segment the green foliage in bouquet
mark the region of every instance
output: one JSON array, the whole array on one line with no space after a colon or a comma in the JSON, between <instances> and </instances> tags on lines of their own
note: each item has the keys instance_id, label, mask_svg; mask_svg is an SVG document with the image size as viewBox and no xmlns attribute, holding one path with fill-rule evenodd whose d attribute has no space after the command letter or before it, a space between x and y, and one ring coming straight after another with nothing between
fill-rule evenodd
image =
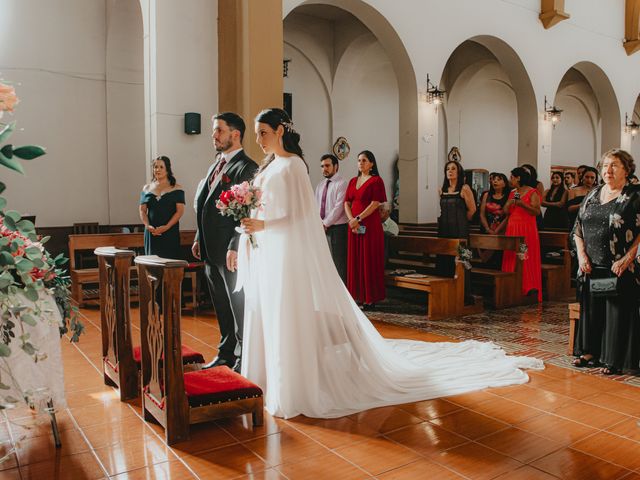
<instances>
[{"instance_id":1,"label":"green foliage in bouquet","mask_svg":"<svg viewBox=\"0 0 640 480\"><path fill-rule=\"evenodd\" d=\"M10 357L13 346L16 346L32 357L35 362L46 358L46 353L39 351L38 346L31 343L29 333L25 331L24 324L34 326L40 321L48 321L52 313L46 301L47 293L52 296L63 319L60 329L61 335L69 333L73 342L77 341L84 328L78 319L77 310L70 302L70 279L64 267L68 260L61 254L53 258L44 246L49 238L37 235L34 224L20 215L16 210L6 210L7 200L0 196L0 357ZM7 124L0 121L0 164L19 173L25 173L19 159L32 160L45 154L45 150L40 146L29 145L16 147L10 144L3 144L8 140L15 128L15 121ZM13 112L13 107L18 101L13 87L0 83L0 120L5 111ZM0 194L6 189L6 184L0 181ZM0 381L0 390L11 388Z\"/></svg>"}]
</instances>

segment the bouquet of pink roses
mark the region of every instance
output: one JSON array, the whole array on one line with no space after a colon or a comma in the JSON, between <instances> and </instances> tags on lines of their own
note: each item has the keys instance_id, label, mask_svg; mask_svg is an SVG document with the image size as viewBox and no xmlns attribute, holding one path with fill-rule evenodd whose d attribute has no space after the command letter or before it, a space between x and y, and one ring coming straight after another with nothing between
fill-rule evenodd
<instances>
[{"instance_id":1,"label":"bouquet of pink roses","mask_svg":"<svg viewBox=\"0 0 640 480\"><path fill-rule=\"evenodd\" d=\"M262 193L260 189L251 185L246 181L240 184L234 185L228 190L222 192L216 203L217 208L220 210L220 214L224 216L231 216L237 221L250 217L251 211L261 206L261 199ZM257 247L252 235L249 235L249 239L253 248ZM237 231L242 232L242 230L237 228Z\"/></svg>"}]
</instances>

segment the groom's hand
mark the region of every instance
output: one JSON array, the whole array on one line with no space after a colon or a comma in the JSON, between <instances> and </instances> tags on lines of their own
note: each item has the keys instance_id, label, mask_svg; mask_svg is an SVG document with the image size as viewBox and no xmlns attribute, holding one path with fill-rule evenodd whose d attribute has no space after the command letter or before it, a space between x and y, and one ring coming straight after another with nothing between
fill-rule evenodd
<instances>
[{"instance_id":1,"label":"groom's hand","mask_svg":"<svg viewBox=\"0 0 640 480\"><path fill-rule=\"evenodd\" d=\"M199 242L197 241L195 241L192 246L192 248L191 250L194 257L199 260L201 259L200 254Z\"/></svg>"},{"instance_id":2,"label":"groom's hand","mask_svg":"<svg viewBox=\"0 0 640 480\"><path fill-rule=\"evenodd\" d=\"M226 259L226 263L227 269L231 272L235 272L237 268L237 251L232 250L228 250L227 252Z\"/></svg>"}]
</instances>

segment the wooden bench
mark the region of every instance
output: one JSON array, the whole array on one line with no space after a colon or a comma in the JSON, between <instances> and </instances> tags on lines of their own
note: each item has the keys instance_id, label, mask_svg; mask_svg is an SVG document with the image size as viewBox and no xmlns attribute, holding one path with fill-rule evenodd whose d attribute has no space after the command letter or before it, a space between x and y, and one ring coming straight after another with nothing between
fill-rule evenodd
<instances>
[{"instance_id":1,"label":"wooden bench","mask_svg":"<svg viewBox=\"0 0 640 480\"><path fill-rule=\"evenodd\" d=\"M142 345L142 406L145 420L157 422L165 428L166 443L170 445L189 439L189 425L251 412L254 425L261 425L263 421L263 394L259 387L225 366L196 371L184 372L180 355L181 331L180 326L181 284L186 261L170 260L152 256L138 256L135 260L139 270L138 274L140 286L140 317ZM163 308L161 313L155 300L158 288L163 289Z\"/></svg>"},{"instance_id":2,"label":"wooden bench","mask_svg":"<svg viewBox=\"0 0 640 480\"><path fill-rule=\"evenodd\" d=\"M579 320L580 314L580 303L571 303L568 305L569 313L569 319L570 323L569 332L569 341L567 354L573 355L574 349L576 330L577 332L577 324Z\"/></svg>"},{"instance_id":3,"label":"wooden bench","mask_svg":"<svg viewBox=\"0 0 640 480\"><path fill-rule=\"evenodd\" d=\"M121 249L140 249L144 247L144 233L113 233L111 234L88 234L70 235L68 244L70 264L70 275L72 282L71 290L72 298L82 307L90 300L97 300L99 295L86 295L83 291L83 285L99 284L99 268L81 268L75 263L76 252L93 251L97 248L110 246ZM180 231L180 246L192 246L196 231L192 230ZM136 278L137 274L135 267L131 267L131 275Z\"/></svg>"},{"instance_id":4,"label":"wooden bench","mask_svg":"<svg viewBox=\"0 0 640 480\"><path fill-rule=\"evenodd\" d=\"M132 340L130 310L130 272L132 260L135 255L134 251L109 247L101 247L93 251L98 259L100 282L100 305L104 383L119 389L121 401L137 398L140 394L139 385L139 374L141 359L140 346L133 347ZM182 363L198 367L205 362L202 354L183 345L182 350Z\"/></svg>"},{"instance_id":5,"label":"wooden bench","mask_svg":"<svg viewBox=\"0 0 640 480\"><path fill-rule=\"evenodd\" d=\"M414 269L421 272L432 272L421 278L413 278L393 274L388 271L385 275L385 283L390 286L405 288L422 291L428 293L427 310L427 319L431 320L448 317L478 313L482 311L482 303L464 306L464 280L465 270L461 263L456 263L454 278L443 277L433 273L431 266L431 257L436 255L457 256L460 239L449 239L430 237L420 237L400 236L390 238L389 249L390 267Z\"/></svg>"},{"instance_id":6,"label":"wooden bench","mask_svg":"<svg viewBox=\"0 0 640 480\"><path fill-rule=\"evenodd\" d=\"M559 300L564 299L571 294L571 257L569 245L569 232L541 230L539 233L541 253L543 295L546 300ZM554 259L545 254L551 251L557 251L560 255Z\"/></svg>"},{"instance_id":7,"label":"wooden bench","mask_svg":"<svg viewBox=\"0 0 640 480\"><path fill-rule=\"evenodd\" d=\"M484 298L490 298L490 304L496 309L532 303L529 297L522 295L523 262L517 255L514 272L507 272L497 269L486 268L476 262L471 270L472 282L475 287L481 290ZM518 252L523 241L522 237L516 237L499 235L477 234L469 234L469 248L477 249Z\"/></svg>"}]
</instances>

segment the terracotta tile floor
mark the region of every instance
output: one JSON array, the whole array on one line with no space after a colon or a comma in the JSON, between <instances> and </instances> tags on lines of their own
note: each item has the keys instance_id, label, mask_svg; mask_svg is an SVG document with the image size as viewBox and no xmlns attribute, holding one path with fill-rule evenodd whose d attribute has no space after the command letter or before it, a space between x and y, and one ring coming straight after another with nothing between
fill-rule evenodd
<instances>
[{"instance_id":1,"label":"terracotta tile floor","mask_svg":"<svg viewBox=\"0 0 640 480\"><path fill-rule=\"evenodd\" d=\"M455 338L492 339L511 351L541 351L548 361L546 371L530 372L531 381L526 385L502 388L372 410L336 420L321 420L299 417L286 421L266 415L264 426L254 429L246 416L192 427L190 441L168 448L163 441L161 428L142 421L139 401L121 404L114 390L102 384L99 314L96 309L82 309L87 331L78 345L62 341L68 408L58 414L64 447L56 450L47 424L25 431L25 410L11 413L12 422L0 422L0 442L26 434L16 454L0 465L0 479L290 479L469 479L640 479L640 390L636 376L613 380L563 367L568 366L562 349L567 333L566 304L545 304L541 307L530 307L486 314L460 320L449 320L426 326L417 314L402 315L378 311L371 316L391 321L374 323L384 336L434 341ZM191 315L185 310L183 320L183 342L203 352L207 359L212 358L219 333L212 314Z\"/></svg>"}]
</instances>

